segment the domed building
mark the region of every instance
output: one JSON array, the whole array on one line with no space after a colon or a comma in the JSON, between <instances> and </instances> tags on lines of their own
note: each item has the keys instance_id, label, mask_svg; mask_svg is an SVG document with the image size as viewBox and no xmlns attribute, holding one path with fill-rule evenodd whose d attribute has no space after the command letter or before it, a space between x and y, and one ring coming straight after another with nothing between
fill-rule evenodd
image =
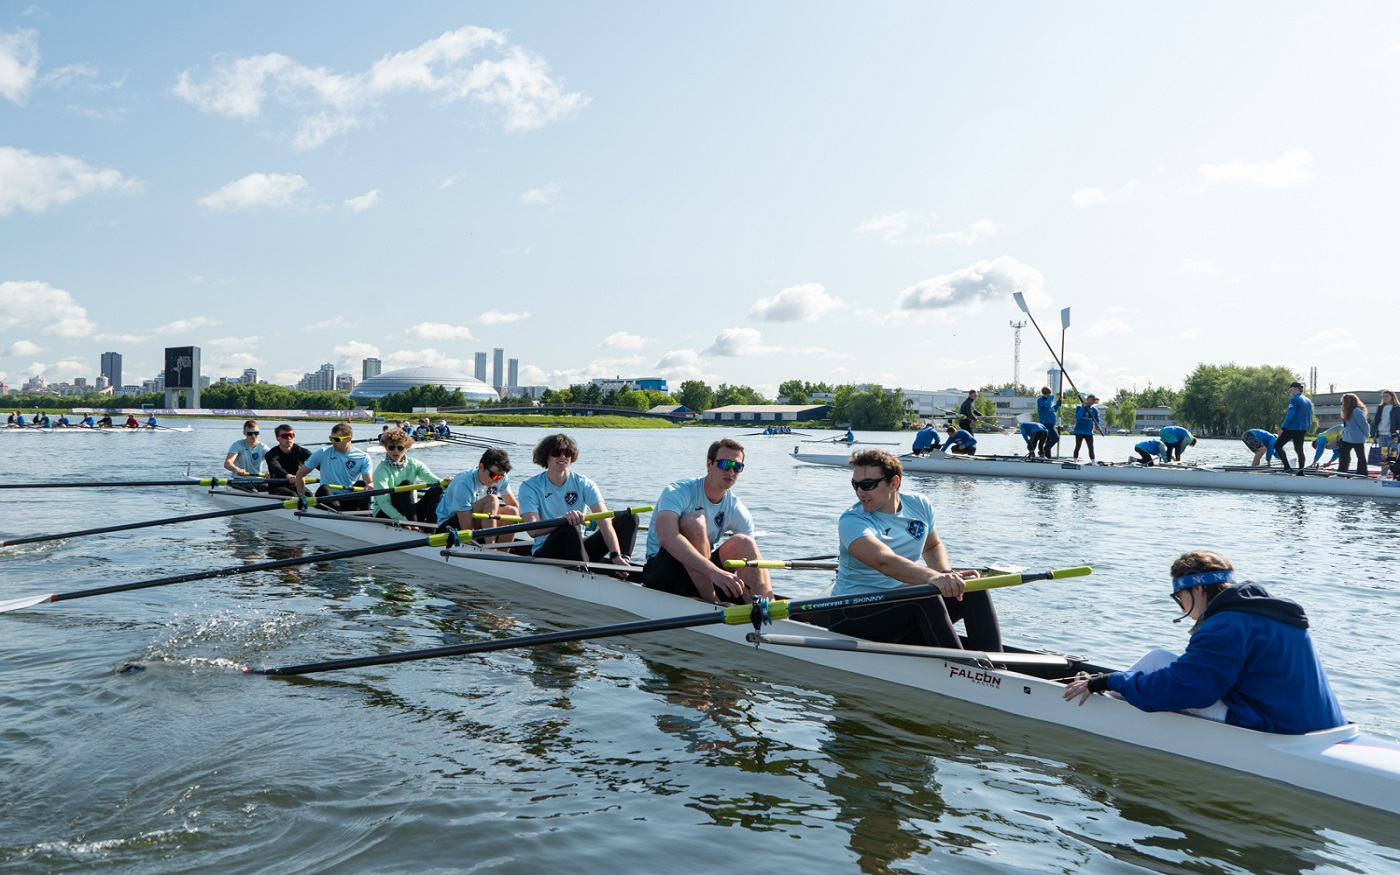
<instances>
[{"instance_id":1,"label":"domed building","mask_svg":"<svg viewBox=\"0 0 1400 875\"><path fill-rule=\"evenodd\" d=\"M498 401L500 396L493 387L475 378L437 367L422 366L399 369L383 373L358 383L349 395L354 402L380 398L390 393L401 392L414 387L434 385L441 386L449 390L459 389L469 401Z\"/></svg>"}]
</instances>

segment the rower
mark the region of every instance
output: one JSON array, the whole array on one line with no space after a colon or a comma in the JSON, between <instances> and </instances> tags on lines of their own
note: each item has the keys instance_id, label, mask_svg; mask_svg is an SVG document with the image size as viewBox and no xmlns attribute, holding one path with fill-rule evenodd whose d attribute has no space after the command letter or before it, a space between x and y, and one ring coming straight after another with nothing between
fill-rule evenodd
<instances>
[{"instance_id":1,"label":"rower","mask_svg":"<svg viewBox=\"0 0 1400 875\"><path fill-rule=\"evenodd\" d=\"M761 560L752 518L745 504L731 490L745 466L743 445L728 437L712 443L707 452L707 471L703 477L678 480L668 485L657 500L647 543L643 582L645 586L714 603L740 603L773 596L767 570L748 566L733 573L723 567L724 560ZM726 529L734 533L721 543Z\"/></svg>"},{"instance_id":2,"label":"rower","mask_svg":"<svg viewBox=\"0 0 1400 875\"><path fill-rule=\"evenodd\" d=\"M444 438L450 437L451 433L450 429L445 419L439 421L436 431L437 436Z\"/></svg>"},{"instance_id":3,"label":"rower","mask_svg":"<svg viewBox=\"0 0 1400 875\"><path fill-rule=\"evenodd\" d=\"M60 416L56 423L56 427L65 428L71 427L71 423L66 412L60 414Z\"/></svg>"},{"instance_id":4,"label":"rower","mask_svg":"<svg viewBox=\"0 0 1400 875\"><path fill-rule=\"evenodd\" d=\"M276 445L265 453L264 458L270 480L290 480L302 465L311 455L311 451L293 442L296 434L290 424L284 423L277 426L275 430ZM290 483L286 485L273 484L269 491L274 494L290 495L295 493Z\"/></svg>"},{"instance_id":5,"label":"rower","mask_svg":"<svg viewBox=\"0 0 1400 875\"><path fill-rule=\"evenodd\" d=\"M916 456L922 456L929 455L933 450L942 448L942 443L939 439L936 429L931 421L925 423L916 435L911 448L911 453Z\"/></svg>"},{"instance_id":6,"label":"rower","mask_svg":"<svg viewBox=\"0 0 1400 875\"><path fill-rule=\"evenodd\" d=\"M929 585L937 588L941 597L846 608L827 612L825 619L830 630L874 641L960 649L964 646L953 625L961 618L966 624L968 649L1000 653L1002 644L995 610L987 591L965 593L965 578L978 576L975 571L954 572L936 528L932 503L920 493L901 493L903 469L900 460L884 450L867 450L851 455L852 485L858 500L839 517L839 561L833 596L856 596L866 593L881 593L908 585Z\"/></svg>"},{"instance_id":7,"label":"rower","mask_svg":"<svg viewBox=\"0 0 1400 875\"><path fill-rule=\"evenodd\" d=\"M1259 466L1262 459L1267 464L1272 461L1275 453L1276 438L1274 434L1264 429L1250 429L1241 437L1244 444L1255 453L1250 466Z\"/></svg>"},{"instance_id":8,"label":"rower","mask_svg":"<svg viewBox=\"0 0 1400 875\"><path fill-rule=\"evenodd\" d=\"M94 418L91 413L87 413L79 423L79 427L84 428L96 428L97 426Z\"/></svg>"},{"instance_id":9,"label":"rower","mask_svg":"<svg viewBox=\"0 0 1400 875\"><path fill-rule=\"evenodd\" d=\"M948 425L945 429L947 436L944 447L944 452L950 454L971 456L975 454L977 440L971 433L963 429L956 428L952 425Z\"/></svg>"},{"instance_id":10,"label":"rower","mask_svg":"<svg viewBox=\"0 0 1400 875\"><path fill-rule=\"evenodd\" d=\"M1325 465L1329 466L1338 460L1344 425L1338 424L1327 429L1316 436L1313 442L1315 450L1315 455L1310 467L1318 468L1322 455L1329 449L1333 452Z\"/></svg>"},{"instance_id":11,"label":"rower","mask_svg":"<svg viewBox=\"0 0 1400 875\"><path fill-rule=\"evenodd\" d=\"M584 520L584 509L591 513L601 513L607 510L601 491L591 479L571 469L578 457L578 447L573 439L562 433L549 436L539 442L532 455L532 461L545 470L523 482L520 492L520 510L523 522L562 518L569 524L550 531L536 531L532 552L535 557L605 562L630 568L637 528L636 516L629 513L597 520L597 530L585 538L580 527Z\"/></svg>"},{"instance_id":12,"label":"rower","mask_svg":"<svg viewBox=\"0 0 1400 875\"><path fill-rule=\"evenodd\" d=\"M1181 711L1254 730L1294 736L1347 724L1313 645L1303 607L1290 600L1272 596L1260 585L1238 577L1228 559L1212 551L1183 553L1171 566L1172 596L1186 618L1196 621L1184 654L1178 656L1162 649L1150 652L1129 671L1106 673L1069 683L1063 697L1083 704L1091 693L1114 692L1143 711Z\"/></svg>"},{"instance_id":13,"label":"rower","mask_svg":"<svg viewBox=\"0 0 1400 875\"><path fill-rule=\"evenodd\" d=\"M96 427L101 428L111 428L115 426L110 413L104 413L104 414L97 423Z\"/></svg>"},{"instance_id":14,"label":"rower","mask_svg":"<svg viewBox=\"0 0 1400 875\"><path fill-rule=\"evenodd\" d=\"M129 414L124 426L126 428L133 429L140 428L140 423L134 414Z\"/></svg>"},{"instance_id":15,"label":"rower","mask_svg":"<svg viewBox=\"0 0 1400 875\"><path fill-rule=\"evenodd\" d=\"M341 494L357 485L371 486L373 481L372 464L368 454L353 447L353 428L348 422L338 422L332 427L329 439L331 444L312 453L299 467L291 479L293 488L298 495L304 495L306 490L306 476L313 470L319 470L321 483L316 493L317 498L332 494L330 486L342 487ZM326 506L340 511L367 510L370 504L370 498L360 498L355 500L337 502Z\"/></svg>"},{"instance_id":16,"label":"rower","mask_svg":"<svg viewBox=\"0 0 1400 875\"><path fill-rule=\"evenodd\" d=\"M453 477L437 507L436 516L439 532L451 528L466 531L494 528L499 525L498 517L503 510L514 511L519 509L519 500L512 488L508 474L513 466L505 450L493 447L486 450L474 470L464 471ZM507 537L487 539L494 542ZM477 518L474 514L483 514L484 518Z\"/></svg>"},{"instance_id":17,"label":"rower","mask_svg":"<svg viewBox=\"0 0 1400 875\"><path fill-rule=\"evenodd\" d=\"M1161 460L1164 464L1170 460L1170 452L1168 448L1160 439L1148 439L1135 444L1135 451L1138 456L1137 460L1129 458L1128 462L1137 462L1151 468L1155 464L1154 456Z\"/></svg>"},{"instance_id":18,"label":"rower","mask_svg":"<svg viewBox=\"0 0 1400 875\"><path fill-rule=\"evenodd\" d=\"M156 415L151 413L145 424L146 428L155 429L159 427Z\"/></svg>"},{"instance_id":19,"label":"rower","mask_svg":"<svg viewBox=\"0 0 1400 875\"><path fill-rule=\"evenodd\" d=\"M424 464L406 455L414 443L413 437L398 429L393 429L380 438L380 442L385 450L385 458L374 471L374 486L376 490L390 488L408 484L432 483L426 490L409 490L374 496L373 503L376 517L405 521L435 522L437 507L443 495L443 490L433 472Z\"/></svg>"},{"instance_id":20,"label":"rower","mask_svg":"<svg viewBox=\"0 0 1400 875\"><path fill-rule=\"evenodd\" d=\"M852 431L849 427L843 439L846 443L854 443L856 439Z\"/></svg>"},{"instance_id":21,"label":"rower","mask_svg":"<svg viewBox=\"0 0 1400 875\"><path fill-rule=\"evenodd\" d=\"M248 420L243 423L244 439L234 442L229 449L223 467L241 477L260 476L268 447L259 441L260 430L257 420Z\"/></svg>"},{"instance_id":22,"label":"rower","mask_svg":"<svg viewBox=\"0 0 1400 875\"><path fill-rule=\"evenodd\" d=\"M1041 456L1048 457L1049 453L1044 450L1044 443L1049 433L1045 426L1037 422L1025 422L1020 424L1019 429L1020 434L1027 447L1026 460L1030 460L1036 456L1038 451Z\"/></svg>"},{"instance_id":23,"label":"rower","mask_svg":"<svg viewBox=\"0 0 1400 875\"><path fill-rule=\"evenodd\" d=\"M1165 426L1160 429L1159 436L1160 440L1167 448L1166 461L1181 461L1182 452L1186 446L1194 446L1198 441L1186 428L1178 426Z\"/></svg>"}]
</instances>

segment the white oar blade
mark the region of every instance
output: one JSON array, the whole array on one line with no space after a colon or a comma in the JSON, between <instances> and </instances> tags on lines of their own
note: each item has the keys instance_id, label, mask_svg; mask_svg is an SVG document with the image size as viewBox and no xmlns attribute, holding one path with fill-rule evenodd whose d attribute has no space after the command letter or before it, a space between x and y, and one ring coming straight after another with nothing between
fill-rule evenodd
<instances>
[{"instance_id":1,"label":"white oar blade","mask_svg":"<svg viewBox=\"0 0 1400 875\"><path fill-rule=\"evenodd\" d=\"M1061 310L1062 325L1062 329L1067 330L1070 325L1070 308L1067 307Z\"/></svg>"},{"instance_id":2,"label":"white oar blade","mask_svg":"<svg viewBox=\"0 0 1400 875\"><path fill-rule=\"evenodd\" d=\"M41 596L29 597L4 601L0 601L0 613L21 610L32 607L51 601L53 598L53 594L46 594Z\"/></svg>"},{"instance_id":3,"label":"white oar blade","mask_svg":"<svg viewBox=\"0 0 1400 875\"><path fill-rule=\"evenodd\" d=\"M1020 310L1024 313L1030 313L1027 306L1022 292L1016 292L1012 294L1015 302Z\"/></svg>"}]
</instances>

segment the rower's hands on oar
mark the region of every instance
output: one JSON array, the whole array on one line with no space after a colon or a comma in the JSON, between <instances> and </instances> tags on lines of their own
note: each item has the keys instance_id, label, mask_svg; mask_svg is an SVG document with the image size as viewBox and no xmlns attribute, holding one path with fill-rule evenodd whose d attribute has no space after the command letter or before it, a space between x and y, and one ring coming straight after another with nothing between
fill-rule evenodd
<instances>
[{"instance_id":1,"label":"rower's hands on oar","mask_svg":"<svg viewBox=\"0 0 1400 875\"><path fill-rule=\"evenodd\" d=\"M961 600L962 596L966 590L965 576L976 577L978 572L972 570L962 572L931 572L929 578L924 582L928 585L935 586L942 596Z\"/></svg>"},{"instance_id":2,"label":"rower's hands on oar","mask_svg":"<svg viewBox=\"0 0 1400 875\"><path fill-rule=\"evenodd\" d=\"M576 526L582 525L585 521L585 516L583 512L576 510L569 510L563 517L569 525Z\"/></svg>"},{"instance_id":3,"label":"rower's hands on oar","mask_svg":"<svg viewBox=\"0 0 1400 875\"><path fill-rule=\"evenodd\" d=\"M743 580L736 574L714 566L706 575L716 593L721 592L733 599L740 599L744 597L746 586ZM710 602L719 603L718 597L711 597Z\"/></svg>"}]
</instances>

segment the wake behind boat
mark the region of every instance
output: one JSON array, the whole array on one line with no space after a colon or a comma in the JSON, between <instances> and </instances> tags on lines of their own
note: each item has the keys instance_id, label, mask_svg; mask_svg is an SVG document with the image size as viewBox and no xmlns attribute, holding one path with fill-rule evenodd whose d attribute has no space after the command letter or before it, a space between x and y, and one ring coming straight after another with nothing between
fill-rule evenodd
<instances>
[{"instance_id":1,"label":"wake behind boat","mask_svg":"<svg viewBox=\"0 0 1400 875\"><path fill-rule=\"evenodd\" d=\"M1112 484L1340 496L1400 500L1400 481L1345 475L1310 469L1302 476L1276 468L1254 468L1163 465L1149 467L1137 464L1120 464L1028 459L1018 456L971 457L946 455L936 452L927 456L902 456L901 461L906 472L1087 482ZM791 453L794 460L819 465L845 468L850 465L848 456L799 451Z\"/></svg>"},{"instance_id":2,"label":"wake behind boat","mask_svg":"<svg viewBox=\"0 0 1400 875\"><path fill-rule=\"evenodd\" d=\"M757 633L759 643L777 646L768 653L963 701L1170 754L1185 756L1393 813L1400 813L1400 746L1362 734L1354 724L1297 736L1263 733L1176 713L1149 714L1121 700L1096 695L1082 707L1063 701L1064 684L1057 679L1110 670L1078 658L1046 652L1011 649L1005 654L980 654L864 642L794 619L779 619L755 632L746 626L706 625L691 630L753 650L749 638ZM607 565L601 573L577 563L535 561L470 544L447 550L421 546L386 555L434 564L444 581L456 577L477 588L493 579L653 621L723 609L617 579L608 574L618 567ZM257 519L304 532L311 540L377 544L403 543L410 530L382 520L284 508L257 514ZM268 497L244 492L214 489L209 494L222 507L244 507Z\"/></svg>"}]
</instances>

